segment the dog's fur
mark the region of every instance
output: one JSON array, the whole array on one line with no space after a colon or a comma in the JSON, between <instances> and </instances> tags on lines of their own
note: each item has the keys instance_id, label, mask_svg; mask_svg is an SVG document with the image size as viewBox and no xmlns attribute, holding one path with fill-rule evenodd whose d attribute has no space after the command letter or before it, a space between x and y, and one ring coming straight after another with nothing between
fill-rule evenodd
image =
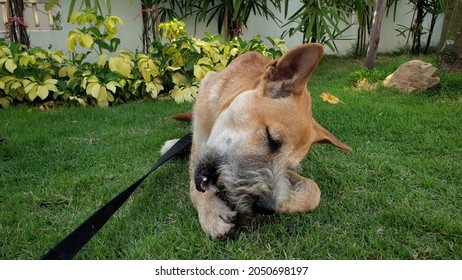
<instances>
[{"instance_id":1,"label":"dog's fur","mask_svg":"<svg viewBox=\"0 0 462 280\"><path fill-rule=\"evenodd\" d=\"M314 181L300 176L293 171L305 156L312 144L323 142L332 144L349 152L351 148L340 141L313 119L311 108L311 98L306 85L322 56L324 48L318 44L306 44L293 49L277 60L272 61L257 53L248 53L241 55L220 72L209 72L202 81L192 116L193 124L193 140L190 159L190 193L191 199L198 213L200 223L205 233L213 238L222 239L234 231L236 213L262 213L311 211L318 206L320 199L320 190ZM176 116L188 120L188 114ZM219 186L224 187L220 192Z\"/></svg>"}]
</instances>

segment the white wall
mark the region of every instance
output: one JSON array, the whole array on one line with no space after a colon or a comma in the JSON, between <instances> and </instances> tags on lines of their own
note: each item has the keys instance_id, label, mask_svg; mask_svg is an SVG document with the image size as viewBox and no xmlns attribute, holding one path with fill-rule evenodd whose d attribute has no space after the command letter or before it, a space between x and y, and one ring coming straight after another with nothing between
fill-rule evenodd
<instances>
[{"instance_id":1,"label":"white wall","mask_svg":"<svg viewBox=\"0 0 462 280\"><path fill-rule=\"evenodd\" d=\"M405 1L400 1L397 8L396 17L394 21L392 11L388 16L383 19L381 31L381 38L379 44L379 52L389 52L402 47L406 44L406 38L402 36L398 37L398 31L395 31L402 25L409 27L411 25L413 13L412 10L414 8ZM285 29L291 26L282 28L271 20L267 20L262 17L252 17L249 22L249 29L244 31L244 37L249 38L257 34L263 34L272 37L279 37ZM344 55L352 50L355 44L358 25L355 24L343 33L343 40L336 40L335 42L340 54ZM432 38L432 45L437 45L440 39L443 16L441 15L438 20ZM302 42L303 35L299 33L290 38L285 38L289 47L294 47ZM291 1L289 16L298 9L302 4L298 1ZM426 17L423 25L425 29L430 27L430 17ZM422 37L422 45L424 46L427 39L427 34ZM334 53L326 46L325 53ZM274 12L282 19L283 13ZM342 30L347 25L338 27ZM410 39L409 43L413 42Z\"/></svg>"},{"instance_id":2,"label":"white wall","mask_svg":"<svg viewBox=\"0 0 462 280\"><path fill-rule=\"evenodd\" d=\"M136 1L131 1L132 4L125 0L119 0L117 1L112 1L112 14L119 16L124 22L124 26L119 28L119 37L121 41L120 49L125 49L133 51L137 49L142 49L141 34L142 27L141 16L134 20L135 17L140 10L140 4ZM402 37L398 37L398 33L395 29L399 28L399 25L410 26L412 19L412 6L409 6L404 0L399 3L395 22L391 13L382 23L382 28L381 39L379 45L379 52L388 52L404 46L406 42L406 38ZM70 1L62 0L63 30L47 31L29 31L32 45L46 48L50 45L54 48L66 51L66 40L68 34L75 26L66 22ZM248 39L255 35L259 34L272 37L280 37L283 31L289 27L283 28L270 19L266 21L265 17L253 16L249 19L248 28L243 30L244 38ZM196 32L194 32L194 18L189 18L185 20L187 28L188 34L199 38L202 37L205 31L209 32L213 34L217 34L217 26L216 22L212 22L207 28L204 23L199 23L196 28ZM337 40L336 44L339 50L340 54L347 54L353 47L358 26L354 25L344 33L344 38L349 38L352 40ZM302 35L301 33L289 38L285 37L289 47L294 47L302 42ZM442 22L442 15L436 26L435 33L432 38L432 44L437 45L440 37ZM295 11L302 4L298 1L291 1L289 15ZM429 27L429 17L424 22L424 27ZM327 47L326 48L326 53L333 53ZM279 17L283 20L283 14L279 12ZM422 40L423 45L426 40L426 34Z\"/></svg>"},{"instance_id":3,"label":"white wall","mask_svg":"<svg viewBox=\"0 0 462 280\"><path fill-rule=\"evenodd\" d=\"M140 39L142 27L141 16L135 22L134 18L140 9L140 5L135 1L131 4L124 0L119 0L117 1L112 1L112 14L119 16L124 21L124 25L119 28L119 33L118 35L121 40L121 44L120 49L134 50L137 48L141 49L142 47L141 39ZM78 26L66 22L70 5L70 1L66 0L61 1L62 9L61 8L63 30L37 30L32 27L28 29L32 46L39 46L46 49L50 46L54 49L61 50L67 53L66 42L69 32ZM42 24L48 25L47 21Z\"/></svg>"}]
</instances>

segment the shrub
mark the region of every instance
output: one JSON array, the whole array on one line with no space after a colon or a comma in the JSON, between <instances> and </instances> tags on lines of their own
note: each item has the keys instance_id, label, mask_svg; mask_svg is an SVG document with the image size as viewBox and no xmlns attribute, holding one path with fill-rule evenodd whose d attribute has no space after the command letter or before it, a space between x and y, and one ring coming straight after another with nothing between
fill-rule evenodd
<instances>
[{"instance_id":1,"label":"shrub","mask_svg":"<svg viewBox=\"0 0 462 280\"><path fill-rule=\"evenodd\" d=\"M59 81L55 78L58 69L67 59L62 52L58 51L44 50L40 48L36 48L26 49L26 47L17 43L7 45L4 40L0 40L0 103L4 108L14 101L23 102L25 101L32 102L38 97L42 100L51 98L56 100L63 92L56 87Z\"/></svg>"},{"instance_id":2,"label":"shrub","mask_svg":"<svg viewBox=\"0 0 462 280\"><path fill-rule=\"evenodd\" d=\"M161 24L160 29L168 40L164 42L158 39L152 45L147 53L137 52L117 51L121 41L116 37L118 24L123 25L123 21L115 16L97 16L95 11L87 10L72 15L71 22L80 26L70 32L67 40L68 56L59 51L45 50L38 48L27 49L19 44L9 44L4 40L0 40L0 104L5 107L13 103L41 101L72 102L80 105L95 104L106 107L115 103L121 103L140 98L157 98L162 95L172 98L177 102L193 101L197 93L200 81L208 71L219 71L240 54L250 51L257 51L272 59L279 57L287 49L283 40L257 36L247 41L238 38L226 43L222 37L206 33L204 38L198 39L188 36L183 22L176 20ZM270 45L264 44L263 39L267 40Z\"/></svg>"}]
</instances>

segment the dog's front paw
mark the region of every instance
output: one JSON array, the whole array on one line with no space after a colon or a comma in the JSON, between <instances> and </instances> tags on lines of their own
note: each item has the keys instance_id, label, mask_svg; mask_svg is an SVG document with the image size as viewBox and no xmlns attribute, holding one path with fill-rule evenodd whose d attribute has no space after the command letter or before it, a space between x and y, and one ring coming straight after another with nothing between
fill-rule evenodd
<instances>
[{"instance_id":1,"label":"dog's front paw","mask_svg":"<svg viewBox=\"0 0 462 280\"><path fill-rule=\"evenodd\" d=\"M285 190L285 194L281 197L285 198L280 200L277 206L277 212L299 212L312 211L319 205L321 193L319 187L313 180L305 178L299 175L292 171L288 172L291 187Z\"/></svg>"},{"instance_id":2,"label":"dog's front paw","mask_svg":"<svg viewBox=\"0 0 462 280\"><path fill-rule=\"evenodd\" d=\"M206 206L201 208L198 212L199 216L200 223L203 230L207 235L214 239L218 239L220 240L225 239L233 235L235 231L235 224L236 216L237 212L233 211L227 206L219 198L215 198Z\"/></svg>"}]
</instances>

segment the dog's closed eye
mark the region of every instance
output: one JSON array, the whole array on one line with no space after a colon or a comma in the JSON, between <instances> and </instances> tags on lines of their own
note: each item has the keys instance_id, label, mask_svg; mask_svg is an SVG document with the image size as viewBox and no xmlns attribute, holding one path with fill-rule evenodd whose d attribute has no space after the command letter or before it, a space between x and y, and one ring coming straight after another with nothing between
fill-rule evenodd
<instances>
[{"instance_id":1,"label":"dog's closed eye","mask_svg":"<svg viewBox=\"0 0 462 280\"><path fill-rule=\"evenodd\" d=\"M266 134L268 142L269 147L271 151L271 152L275 153L279 151L281 147L283 142L280 140L275 139L270 132L268 127L266 127Z\"/></svg>"}]
</instances>

